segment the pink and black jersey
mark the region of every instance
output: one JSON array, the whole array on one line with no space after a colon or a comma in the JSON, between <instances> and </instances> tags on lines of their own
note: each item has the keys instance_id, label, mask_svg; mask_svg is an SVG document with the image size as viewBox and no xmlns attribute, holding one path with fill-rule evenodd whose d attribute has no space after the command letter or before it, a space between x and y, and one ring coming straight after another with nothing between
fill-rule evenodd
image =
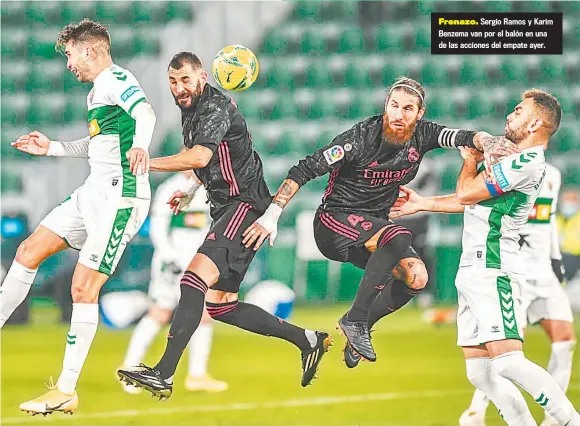
<instances>
[{"instance_id":1,"label":"pink and black jersey","mask_svg":"<svg viewBox=\"0 0 580 426\"><path fill-rule=\"evenodd\" d=\"M262 162L258 154L254 151L252 141L244 118L231 98L207 83L196 106L188 111L182 112L182 130L185 147L190 148L196 145L202 145L212 150L214 154L206 167L196 170L196 174L205 186L212 206L210 215L214 218L226 207L237 201L248 203L258 211L265 211L272 198L264 180Z\"/></svg>"},{"instance_id":2,"label":"pink and black jersey","mask_svg":"<svg viewBox=\"0 0 580 426\"><path fill-rule=\"evenodd\" d=\"M303 159L289 171L287 178L296 182L301 186L312 179L330 172L328 184L320 208L324 211L366 213L381 218L387 218L391 207L397 198L399 185L407 184L415 177L424 154L433 149L440 148L455 148L459 146L474 147L473 139L476 132L457 129L451 129L433 122L422 120L418 121L413 135L410 141L404 145L395 145L385 142L382 137L383 115L376 115L356 124L350 129L339 135L329 144Z\"/></svg>"}]
</instances>

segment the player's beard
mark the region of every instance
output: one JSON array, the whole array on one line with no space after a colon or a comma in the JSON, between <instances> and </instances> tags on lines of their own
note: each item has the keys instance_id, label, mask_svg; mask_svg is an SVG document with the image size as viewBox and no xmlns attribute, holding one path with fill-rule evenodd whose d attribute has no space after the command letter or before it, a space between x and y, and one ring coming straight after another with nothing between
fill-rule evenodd
<instances>
[{"instance_id":1,"label":"player's beard","mask_svg":"<svg viewBox=\"0 0 580 426\"><path fill-rule=\"evenodd\" d=\"M197 83L195 90L193 92L189 92L185 91L177 96L174 95L174 99L175 103L182 111L186 111L195 110L197 106L198 101L203 91L202 83L200 78ZM183 94L187 94L191 99L191 106L186 106L182 105L177 101Z\"/></svg>"},{"instance_id":2,"label":"player's beard","mask_svg":"<svg viewBox=\"0 0 580 426\"><path fill-rule=\"evenodd\" d=\"M389 124L389 118L387 112L384 112L383 117L383 128L382 137L385 142L392 145L398 145L398 146L406 144L412 137L416 126L417 120L415 120L412 124L401 129L396 128L392 128Z\"/></svg>"},{"instance_id":3,"label":"player's beard","mask_svg":"<svg viewBox=\"0 0 580 426\"><path fill-rule=\"evenodd\" d=\"M504 136L511 141L516 144L520 143L525 139L527 135L527 131L526 129L529 123L528 122L521 125L515 129L510 129L508 125L506 125Z\"/></svg>"}]
</instances>

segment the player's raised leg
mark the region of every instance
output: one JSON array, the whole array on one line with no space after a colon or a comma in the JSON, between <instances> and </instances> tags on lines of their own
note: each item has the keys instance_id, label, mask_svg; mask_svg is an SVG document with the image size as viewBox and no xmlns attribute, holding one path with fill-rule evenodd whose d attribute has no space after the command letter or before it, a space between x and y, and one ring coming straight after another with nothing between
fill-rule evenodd
<instances>
[{"instance_id":1,"label":"player's raised leg","mask_svg":"<svg viewBox=\"0 0 580 426\"><path fill-rule=\"evenodd\" d=\"M392 272L392 277L388 279L383 289L375 299L371 306L368 319L368 325L369 331L382 318L398 310L404 306L424 289L428 280L428 274L425 265L411 247L405 256L412 256L401 259ZM344 348L344 361L348 368L353 368L357 366L361 358L359 354L347 343Z\"/></svg>"},{"instance_id":2,"label":"player's raised leg","mask_svg":"<svg viewBox=\"0 0 580 426\"><path fill-rule=\"evenodd\" d=\"M43 226L39 226L30 236L19 245L13 262L2 284L2 291L0 294L0 328L2 328L11 315L25 299L32 285L39 266L43 261L52 255L61 251L69 247L61 237L52 231Z\"/></svg>"},{"instance_id":3,"label":"player's raised leg","mask_svg":"<svg viewBox=\"0 0 580 426\"><path fill-rule=\"evenodd\" d=\"M301 385L304 387L310 384L316 373L319 364L323 356L332 344L332 340L328 333L304 329L278 318L255 305L239 301L236 293L220 291L212 291L208 293L207 306L208 313L215 320L229 324L257 334L283 339L293 344L300 349L303 371Z\"/></svg>"},{"instance_id":4,"label":"player's raised leg","mask_svg":"<svg viewBox=\"0 0 580 426\"><path fill-rule=\"evenodd\" d=\"M410 248L412 237L410 231L399 225L391 224L384 227L373 236L365 245L372 253L365 267L365 273L360 283L355 299L351 308L339 321L338 326L341 332L346 338L350 346L363 357L371 361L376 361L376 355L370 341L370 334L368 326L368 318L371 305L381 291L385 291L385 285L391 282L392 270L399 262L404 253Z\"/></svg>"}]
</instances>

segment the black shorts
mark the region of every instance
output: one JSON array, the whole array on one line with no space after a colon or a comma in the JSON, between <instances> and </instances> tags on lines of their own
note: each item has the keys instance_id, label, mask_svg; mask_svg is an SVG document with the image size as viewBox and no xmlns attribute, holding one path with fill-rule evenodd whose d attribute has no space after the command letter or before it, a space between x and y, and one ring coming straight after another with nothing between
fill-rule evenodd
<instances>
[{"instance_id":1,"label":"black shorts","mask_svg":"<svg viewBox=\"0 0 580 426\"><path fill-rule=\"evenodd\" d=\"M219 217L215 218L205 239L198 251L209 257L218 267L220 274L219 281L210 289L228 292L237 293L248 268L256 253L252 248L246 248L242 243L242 234L261 214L254 209L251 205L243 202L235 202L221 213Z\"/></svg>"},{"instance_id":2,"label":"black shorts","mask_svg":"<svg viewBox=\"0 0 580 426\"><path fill-rule=\"evenodd\" d=\"M329 259L342 262L348 262L364 270L372 253L365 247L365 243L385 226L395 224L391 221L364 214L335 212L326 212L322 210L317 210L314 221L314 234L317 245L322 254ZM401 259L408 258L420 258L411 246L407 251L401 254Z\"/></svg>"}]
</instances>

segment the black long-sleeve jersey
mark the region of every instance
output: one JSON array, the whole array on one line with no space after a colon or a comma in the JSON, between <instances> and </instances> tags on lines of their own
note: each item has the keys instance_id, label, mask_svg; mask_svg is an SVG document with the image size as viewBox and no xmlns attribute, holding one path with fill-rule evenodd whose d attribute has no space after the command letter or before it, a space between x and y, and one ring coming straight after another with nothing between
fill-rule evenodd
<instances>
[{"instance_id":1,"label":"black long-sleeve jersey","mask_svg":"<svg viewBox=\"0 0 580 426\"><path fill-rule=\"evenodd\" d=\"M476 132L456 129L450 129L430 121L419 120L412 137L408 143L398 146L386 143L382 140L383 115L376 115L358 123L350 129L334 138L332 142L303 159L289 171L287 178L293 180L301 186L312 179L330 172L328 184L320 207L324 211L363 212L382 218L386 218L399 193L399 186L408 183L415 177L424 154L433 149L440 148L452 148L460 146L474 147L473 139Z\"/></svg>"},{"instance_id":2,"label":"black long-sleeve jersey","mask_svg":"<svg viewBox=\"0 0 580 426\"><path fill-rule=\"evenodd\" d=\"M206 188L212 207L210 213L213 218L220 214L221 209L235 201L241 201L250 204L258 211L263 212L271 202L272 197L264 179L262 161L254 149L244 118L231 98L207 83L196 106L193 110L182 112L182 130L185 147L190 148L196 145L201 145L211 149L214 154L206 166L194 171Z\"/></svg>"}]
</instances>

